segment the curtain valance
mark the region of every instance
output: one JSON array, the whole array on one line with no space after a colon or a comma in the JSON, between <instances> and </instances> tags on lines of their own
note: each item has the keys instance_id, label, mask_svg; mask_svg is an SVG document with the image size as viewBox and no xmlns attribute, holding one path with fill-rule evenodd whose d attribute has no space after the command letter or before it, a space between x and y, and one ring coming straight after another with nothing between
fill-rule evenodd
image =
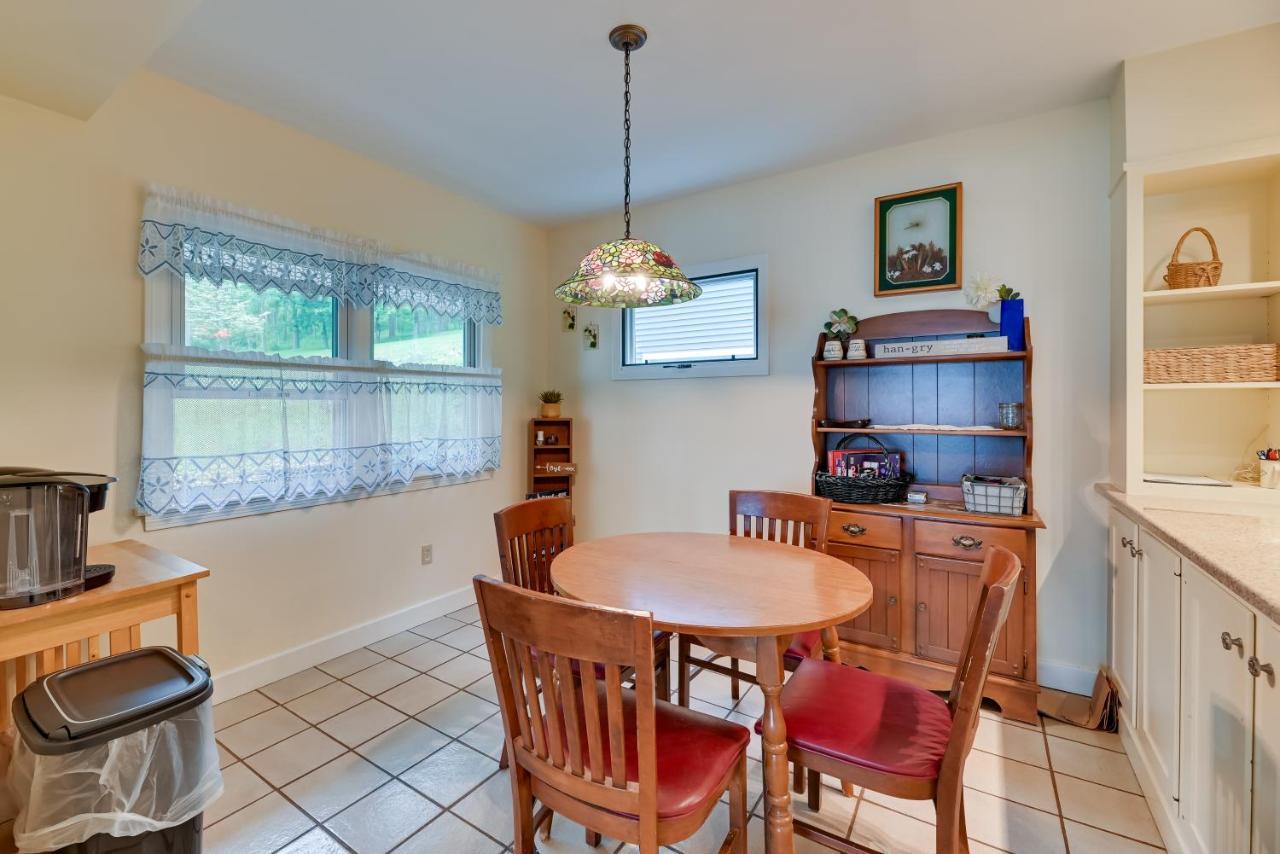
<instances>
[{"instance_id":1,"label":"curtain valance","mask_svg":"<svg viewBox=\"0 0 1280 854\"><path fill-rule=\"evenodd\" d=\"M235 281L259 291L273 288L311 298L325 296L364 306L379 304L425 308L442 315L493 324L502 324L500 293L490 286L497 284L484 273L392 254L374 242L324 233L256 216L237 213L197 200L153 193L145 204L138 250L138 268L145 277L164 272L206 280L217 285Z\"/></svg>"}]
</instances>

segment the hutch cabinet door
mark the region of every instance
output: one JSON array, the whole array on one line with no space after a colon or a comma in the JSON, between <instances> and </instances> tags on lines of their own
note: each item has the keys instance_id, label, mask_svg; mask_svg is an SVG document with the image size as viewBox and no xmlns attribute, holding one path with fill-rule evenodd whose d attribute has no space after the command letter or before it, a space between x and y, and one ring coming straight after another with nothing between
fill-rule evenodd
<instances>
[{"instance_id":1,"label":"hutch cabinet door","mask_svg":"<svg viewBox=\"0 0 1280 854\"><path fill-rule=\"evenodd\" d=\"M1280 671L1280 626L1258 616L1257 621L1256 661L1252 671L1255 675L1254 743L1253 748L1253 854L1280 854L1280 682L1277 675Z\"/></svg>"},{"instance_id":2,"label":"hutch cabinet door","mask_svg":"<svg viewBox=\"0 0 1280 854\"><path fill-rule=\"evenodd\" d=\"M1110 512L1109 545L1109 562L1111 590L1110 657L1112 677L1116 684L1120 700L1120 713L1132 723L1136 718L1135 700L1139 697L1134 692L1137 683L1138 581L1139 563L1136 557L1138 530L1136 523L1112 508Z\"/></svg>"},{"instance_id":3,"label":"hutch cabinet door","mask_svg":"<svg viewBox=\"0 0 1280 854\"><path fill-rule=\"evenodd\" d=\"M831 542L828 547L828 554L847 562L867 576L873 586L873 598L870 608L856 618L837 627L840 639L884 649L898 650L901 642L900 569L900 552L874 548L855 547Z\"/></svg>"},{"instance_id":4,"label":"hutch cabinet door","mask_svg":"<svg viewBox=\"0 0 1280 854\"><path fill-rule=\"evenodd\" d=\"M1156 780L1163 790L1162 796L1176 802L1179 796L1180 645L1181 568L1179 555L1145 531L1139 530L1139 547L1141 566L1139 574L1139 602L1138 687L1135 693L1142 698L1138 711L1137 735L1142 740Z\"/></svg>"},{"instance_id":5,"label":"hutch cabinet door","mask_svg":"<svg viewBox=\"0 0 1280 854\"><path fill-rule=\"evenodd\" d=\"M916 556L916 623L917 655L950 664L959 662L966 633L981 592L980 576L982 563L921 555ZM1024 634L1024 622L1026 603L1025 577L1021 597L1016 597L1009 612L1008 620L997 641L990 672L1022 678L1027 667L1027 647Z\"/></svg>"},{"instance_id":6,"label":"hutch cabinet door","mask_svg":"<svg viewBox=\"0 0 1280 854\"><path fill-rule=\"evenodd\" d=\"M1254 652L1254 619L1251 611L1192 564L1183 560L1182 597L1181 775L1178 812L1186 824L1192 845L1205 854L1248 851L1250 833L1252 728L1254 682L1246 661Z\"/></svg>"}]
</instances>

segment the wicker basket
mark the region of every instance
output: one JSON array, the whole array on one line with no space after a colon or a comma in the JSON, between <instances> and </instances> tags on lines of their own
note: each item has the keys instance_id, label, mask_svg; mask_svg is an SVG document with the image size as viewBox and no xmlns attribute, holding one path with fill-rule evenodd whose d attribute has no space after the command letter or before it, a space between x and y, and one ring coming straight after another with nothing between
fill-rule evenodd
<instances>
[{"instance_id":1,"label":"wicker basket","mask_svg":"<svg viewBox=\"0 0 1280 854\"><path fill-rule=\"evenodd\" d=\"M818 472L815 479L816 494L841 503L896 503L904 501L909 484L913 478L906 471L897 477L877 477L869 476L853 477L834 475L827 472ZM841 449L851 441L863 436L880 447L883 456L887 456L890 452L876 436L865 434L854 434L843 439L836 447Z\"/></svg>"},{"instance_id":2,"label":"wicker basket","mask_svg":"<svg viewBox=\"0 0 1280 854\"><path fill-rule=\"evenodd\" d=\"M1219 282L1222 270L1222 263L1220 259L1216 242L1210 233L1204 227L1193 227L1184 233L1179 239L1173 251L1164 280L1171 289L1178 289L1216 286ZM1212 261L1180 262L1179 257L1184 241L1194 232L1201 232L1208 241L1212 254Z\"/></svg>"},{"instance_id":3,"label":"wicker basket","mask_svg":"<svg viewBox=\"0 0 1280 854\"><path fill-rule=\"evenodd\" d=\"M1144 351L1144 381L1149 384L1191 383L1272 382L1280 380L1280 361L1277 357L1278 345L1274 344L1232 345L1208 347L1155 349Z\"/></svg>"}]
</instances>

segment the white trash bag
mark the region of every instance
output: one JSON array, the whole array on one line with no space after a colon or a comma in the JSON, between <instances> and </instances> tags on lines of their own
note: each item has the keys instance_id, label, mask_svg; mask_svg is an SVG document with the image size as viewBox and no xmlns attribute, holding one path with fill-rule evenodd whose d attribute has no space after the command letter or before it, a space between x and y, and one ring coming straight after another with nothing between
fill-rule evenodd
<instances>
[{"instance_id":1,"label":"white trash bag","mask_svg":"<svg viewBox=\"0 0 1280 854\"><path fill-rule=\"evenodd\" d=\"M203 811L222 793L223 787L214 737L211 700L169 719L100 745L60 755L38 755L29 750L21 738L17 738L9 772L9 782L20 808L13 830L15 843L21 853L53 850L84 841L98 833L129 837L182 824Z\"/></svg>"}]
</instances>

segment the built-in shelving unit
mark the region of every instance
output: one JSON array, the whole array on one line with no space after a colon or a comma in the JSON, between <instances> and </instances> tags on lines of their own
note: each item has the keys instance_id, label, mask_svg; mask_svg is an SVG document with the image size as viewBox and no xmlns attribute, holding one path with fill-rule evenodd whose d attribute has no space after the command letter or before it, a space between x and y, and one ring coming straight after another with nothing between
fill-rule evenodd
<instances>
[{"instance_id":1,"label":"built-in shelving unit","mask_svg":"<svg viewBox=\"0 0 1280 854\"><path fill-rule=\"evenodd\" d=\"M1142 364L1144 349L1280 343L1280 141L1270 140L1243 146L1230 146L1148 164L1129 162L1113 196L1113 251L1123 254L1118 283L1125 291L1123 319L1116 327L1124 344L1114 352L1123 358L1123 393L1118 398L1124 440L1120 484L1126 491L1192 498L1280 502L1280 490L1261 489L1247 482L1247 471L1259 447L1280 446L1280 381L1227 383L1209 382L1154 384L1144 382ZM1224 269L1219 286L1170 290L1163 279L1174 246L1186 229L1204 227L1215 237ZM1206 476L1230 482L1233 488L1144 482L1143 472ZM1211 251L1201 234L1192 234L1184 244L1180 261L1208 260Z\"/></svg>"}]
</instances>

